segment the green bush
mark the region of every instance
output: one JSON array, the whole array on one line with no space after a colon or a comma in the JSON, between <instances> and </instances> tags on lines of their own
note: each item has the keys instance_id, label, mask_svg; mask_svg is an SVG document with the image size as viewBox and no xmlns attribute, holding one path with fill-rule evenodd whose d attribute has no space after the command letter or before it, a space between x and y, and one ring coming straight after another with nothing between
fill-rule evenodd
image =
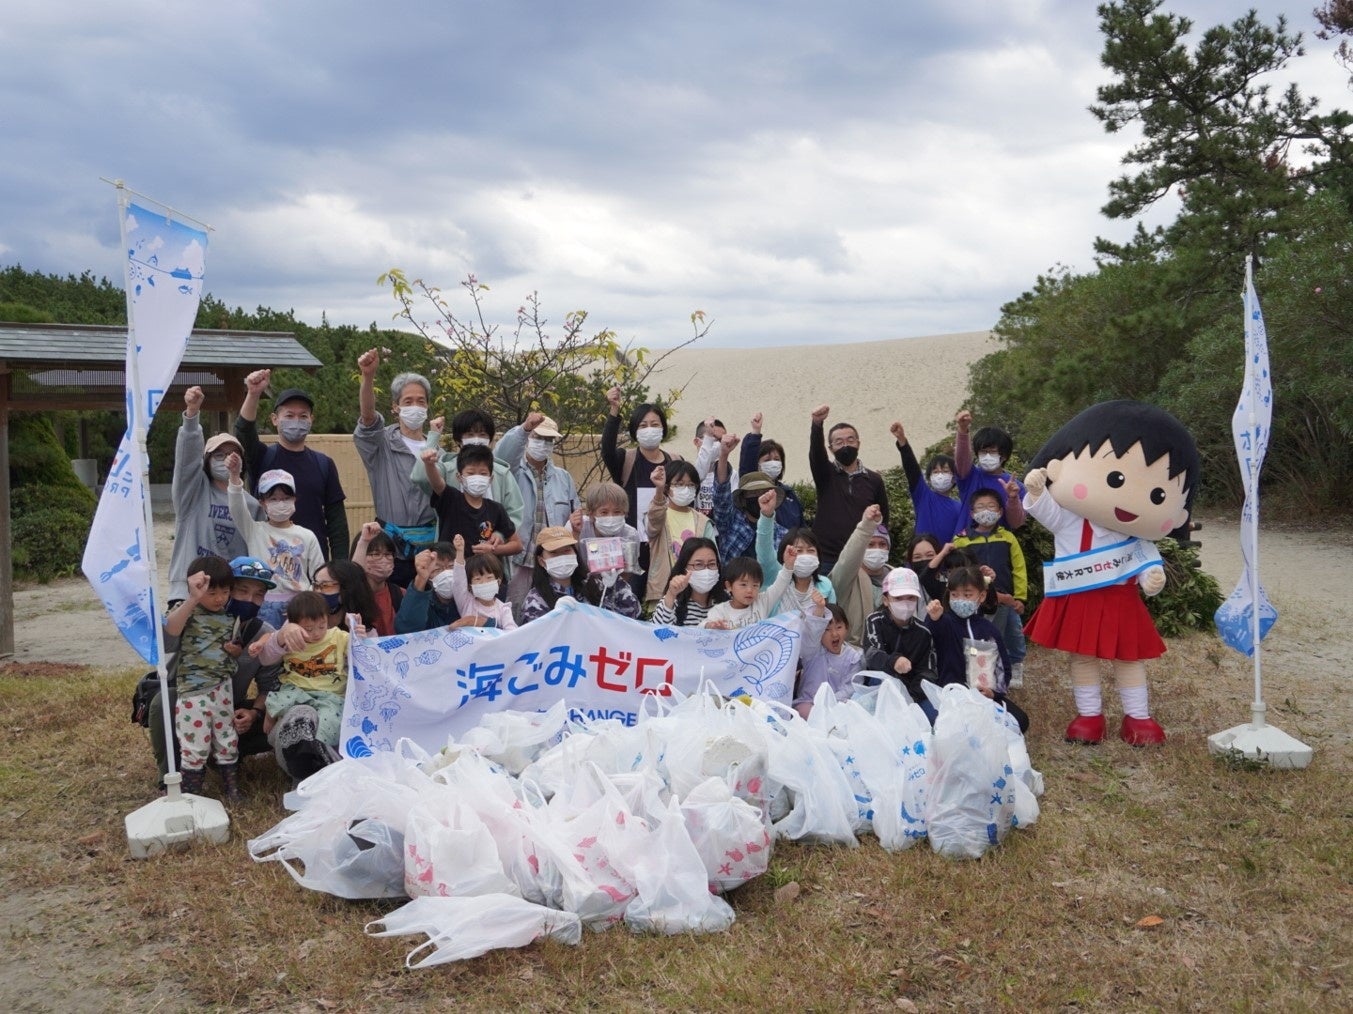
<instances>
[{"instance_id":1,"label":"green bush","mask_svg":"<svg viewBox=\"0 0 1353 1014\"><path fill-rule=\"evenodd\" d=\"M78 572L94 512L92 501L65 496L63 490L59 495L35 486L25 486L11 492L12 561L16 575L35 579L43 583Z\"/></svg>"},{"instance_id":2,"label":"green bush","mask_svg":"<svg viewBox=\"0 0 1353 1014\"><path fill-rule=\"evenodd\" d=\"M11 417L10 436L11 527L12 562L16 575L45 582L78 572L95 505L94 495L76 476L47 415L17 414Z\"/></svg>"}]
</instances>

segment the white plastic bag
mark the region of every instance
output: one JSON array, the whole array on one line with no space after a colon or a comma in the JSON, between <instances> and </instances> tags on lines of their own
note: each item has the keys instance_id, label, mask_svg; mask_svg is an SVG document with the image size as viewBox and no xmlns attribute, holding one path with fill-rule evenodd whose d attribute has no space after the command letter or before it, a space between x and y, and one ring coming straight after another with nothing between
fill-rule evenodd
<instances>
[{"instance_id":1,"label":"white plastic bag","mask_svg":"<svg viewBox=\"0 0 1353 1014\"><path fill-rule=\"evenodd\" d=\"M979 858L991 847L1000 843L1011 828L1014 806L1013 770L1008 763L1008 750L1004 730L993 718L994 703L964 685L952 684L942 688L934 739L934 752L927 811L929 839L935 851L952 858Z\"/></svg>"},{"instance_id":2,"label":"white plastic bag","mask_svg":"<svg viewBox=\"0 0 1353 1014\"><path fill-rule=\"evenodd\" d=\"M426 799L411 811L405 833L405 892L411 897L425 896L458 897L491 894L516 894L517 889L502 867L495 839L472 807L458 800L453 793L443 791Z\"/></svg>"},{"instance_id":3,"label":"white plastic bag","mask_svg":"<svg viewBox=\"0 0 1353 1014\"><path fill-rule=\"evenodd\" d=\"M705 868L709 890L722 893L736 888L767 871L772 851L771 838L759 812L750 804L735 795L726 782L717 778L711 778L700 784L679 803L687 832Z\"/></svg>"},{"instance_id":4,"label":"white plastic bag","mask_svg":"<svg viewBox=\"0 0 1353 1014\"><path fill-rule=\"evenodd\" d=\"M788 789L790 811L772 825L778 836L791 839L807 839L839 843L854 847L859 845L853 830L858 813L853 790L823 733L811 726L791 710L766 707L765 740L767 747L769 778Z\"/></svg>"},{"instance_id":5,"label":"white plastic bag","mask_svg":"<svg viewBox=\"0 0 1353 1014\"><path fill-rule=\"evenodd\" d=\"M408 952L405 967L416 969L479 956L493 949L523 947L545 936L572 946L581 940L581 923L577 915L536 905L511 895L491 894L474 897L418 897L380 919L367 924L364 931L371 936L426 934L430 939Z\"/></svg>"},{"instance_id":6,"label":"white plastic bag","mask_svg":"<svg viewBox=\"0 0 1353 1014\"><path fill-rule=\"evenodd\" d=\"M678 802L672 798L659 825L645 834L628 835L609 844L611 861L635 884L636 895L626 908L624 918L631 930L673 934L687 932L717 932L728 928L734 920L734 913L725 901L709 891L705 867L690 838Z\"/></svg>"},{"instance_id":7,"label":"white plastic bag","mask_svg":"<svg viewBox=\"0 0 1353 1014\"><path fill-rule=\"evenodd\" d=\"M874 716L898 746L903 769L900 805L899 824L903 837L914 843L927 835L926 801L929 790L933 733L929 719L898 680L889 680L878 688Z\"/></svg>"},{"instance_id":8,"label":"white plastic bag","mask_svg":"<svg viewBox=\"0 0 1353 1014\"><path fill-rule=\"evenodd\" d=\"M557 741L568 722L567 704L561 699L545 712L500 711L484 715L477 726L464 734L461 739L462 744L473 748L514 775L518 775L551 745Z\"/></svg>"}]
</instances>

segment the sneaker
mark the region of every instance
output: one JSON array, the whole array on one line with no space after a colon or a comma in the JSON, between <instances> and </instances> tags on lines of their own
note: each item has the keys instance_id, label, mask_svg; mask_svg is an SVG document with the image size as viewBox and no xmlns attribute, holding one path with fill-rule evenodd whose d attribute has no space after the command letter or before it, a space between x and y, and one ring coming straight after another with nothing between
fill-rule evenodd
<instances>
[{"instance_id":1,"label":"sneaker","mask_svg":"<svg viewBox=\"0 0 1353 1014\"><path fill-rule=\"evenodd\" d=\"M1023 687L1024 683L1023 677L1024 673L1024 662L1012 663L1010 678L1008 684L1008 689L1019 689Z\"/></svg>"}]
</instances>

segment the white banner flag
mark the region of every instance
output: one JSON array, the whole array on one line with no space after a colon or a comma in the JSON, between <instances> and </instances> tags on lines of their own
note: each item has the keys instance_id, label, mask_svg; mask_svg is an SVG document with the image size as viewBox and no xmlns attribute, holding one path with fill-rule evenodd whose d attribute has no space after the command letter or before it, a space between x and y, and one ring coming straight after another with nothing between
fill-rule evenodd
<instances>
[{"instance_id":1,"label":"white banner flag","mask_svg":"<svg viewBox=\"0 0 1353 1014\"><path fill-rule=\"evenodd\" d=\"M1244 568L1236 588L1217 611L1214 618L1220 635L1227 644L1243 654L1254 655L1253 621L1257 595L1261 641L1276 620L1278 615L1256 577L1258 570L1257 548L1258 542L1259 478L1271 431L1273 397L1266 332L1258 298L1253 286L1251 267L1247 263L1244 308L1246 366L1243 386L1232 419L1232 430L1245 491L1240 537Z\"/></svg>"},{"instance_id":2,"label":"white banner flag","mask_svg":"<svg viewBox=\"0 0 1353 1014\"><path fill-rule=\"evenodd\" d=\"M207 239L206 233L133 203L122 208L129 328L127 355L127 428L101 495L81 566L120 632L149 665L159 663L155 629L163 603L155 602L155 582L148 563L144 470L134 433L145 433L164 394L176 373L196 317L201 292ZM139 390L133 390L133 377L139 374Z\"/></svg>"},{"instance_id":3,"label":"white banner flag","mask_svg":"<svg viewBox=\"0 0 1353 1014\"><path fill-rule=\"evenodd\" d=\"M345 756L359 757L393 749L400 738L407 738L431 752L478 724L486 713L508 710L541 711L564 699L576 714L634 724L644 694L694 693L710 682L721 696L746 696L791 703L801 638L799 614L786 614L733 631L654 626L567 599L546 615L511 632L472 628L451 630L444 627L418 633L353 641L340 747Z\"/></svg>"}]
</instances>

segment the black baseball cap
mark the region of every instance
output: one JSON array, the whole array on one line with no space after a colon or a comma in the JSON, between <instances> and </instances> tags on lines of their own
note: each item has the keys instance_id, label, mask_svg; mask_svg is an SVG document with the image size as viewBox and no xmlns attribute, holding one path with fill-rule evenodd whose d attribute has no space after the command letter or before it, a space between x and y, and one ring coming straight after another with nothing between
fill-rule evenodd
<instances>
[{"instance_id":1,"label":"black baseball cap","mask_svg":"<svg viewBox=\"0 0 1353 1014\"><path fill-rule=\"evenodd\" d=\"M296 388L289 388L282 391L273 398L274 410L289 401L296 400L301 400L305 402L313 413L315 406L314 402L310 395L303 390Z\"/></svg>"}]
</instances>

